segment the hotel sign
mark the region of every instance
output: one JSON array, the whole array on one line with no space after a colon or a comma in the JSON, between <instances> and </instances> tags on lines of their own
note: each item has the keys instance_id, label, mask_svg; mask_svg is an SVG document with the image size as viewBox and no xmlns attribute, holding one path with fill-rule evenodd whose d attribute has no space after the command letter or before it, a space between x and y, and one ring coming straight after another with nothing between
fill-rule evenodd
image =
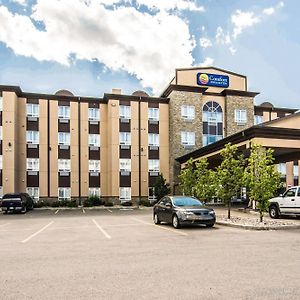
<instances>
[{"instance_id":1,"label":"hotel sign","mask_svg":"<svg viewBox=\"0 0 300 300\"><path fill-rule=\"evenodd\" d=\"M214 74L202 73L198 73L197 76L197 84L200 85L216 87L224 88L228 88L229 86L229 76L225 75Z\"/></svg>"}]
</instances>

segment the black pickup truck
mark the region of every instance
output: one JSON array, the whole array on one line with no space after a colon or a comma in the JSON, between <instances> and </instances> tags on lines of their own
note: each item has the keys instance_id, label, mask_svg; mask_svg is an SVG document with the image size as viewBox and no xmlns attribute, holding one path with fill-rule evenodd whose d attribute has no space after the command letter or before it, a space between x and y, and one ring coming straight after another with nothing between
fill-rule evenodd
<instances>
[{"instance_id":1,"label":"black pickup truck","mask_svg":"<svg viewBox=\"0 0 300 300\"><path fill-rule=\"evenodd\" d=\"M9 212L17 212L26 213L28 210L32 210L34 205L33 199L26 193L17 193L13 194L5 194L2 198L1 205L1 209L5 214Z\"/></svg>"}]
</instances>

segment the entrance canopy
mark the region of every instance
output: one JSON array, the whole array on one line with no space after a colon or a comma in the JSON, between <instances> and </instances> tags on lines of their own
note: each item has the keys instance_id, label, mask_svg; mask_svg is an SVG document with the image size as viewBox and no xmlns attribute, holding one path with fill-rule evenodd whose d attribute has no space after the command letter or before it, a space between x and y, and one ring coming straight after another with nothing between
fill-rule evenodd
<instances>
[{"instance_id":1,"label":"entrance canopy","mask_svg":"<svg viewBox=\"0 0 300 300\"><path fill-rule=\"evenodd\" d=\"M239 151L244 154L245 157L248 157L250 152L250 148L252 144L259 144L267 148L272 148L274 151L275 163L282 163L296 160L300 160L300 113L296 113L288 116L248 128L233 135L227 137L219 141L189 153L176 159L181 164L181 168L184 168L187 161L192 158L194 162L203 158L207 158L211 168L218 166L221 162L220 152L226 144L230 143L237 146Z\"/></svg>"}]
</instances>

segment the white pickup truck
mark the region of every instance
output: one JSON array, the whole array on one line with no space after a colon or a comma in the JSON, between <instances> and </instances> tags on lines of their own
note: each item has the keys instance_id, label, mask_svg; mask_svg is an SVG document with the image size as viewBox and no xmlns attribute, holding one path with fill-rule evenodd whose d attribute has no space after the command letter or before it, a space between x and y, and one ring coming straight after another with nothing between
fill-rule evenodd
<instances>
[{"instance_id":1,"label":"white pickup truck","mask_svg":"<svg viewBox=\"0 0 300 300\"><path fill-rule=\"evenodd\" d=\"M284 194L269 200L270 204L269 209L269 213L271 218L278 218L282 215L293 215L300 216L300 186L295 186L290 188L284 193Z\"/></svg>"}]
</instances>

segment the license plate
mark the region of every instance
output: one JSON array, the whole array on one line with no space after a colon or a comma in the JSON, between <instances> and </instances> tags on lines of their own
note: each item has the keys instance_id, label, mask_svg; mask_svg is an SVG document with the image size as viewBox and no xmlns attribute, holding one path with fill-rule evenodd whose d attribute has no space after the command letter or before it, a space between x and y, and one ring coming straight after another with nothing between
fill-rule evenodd
<instances>
[{"instance_id":1,"label":"license plate","mask_svg":"<svg viewBox=\"0 0 300 300\"><path fill-rule=\"evenodd\" d=\"M10 210L14 210L14 207L9 207Z\"/></svg>"}]
</instances>

